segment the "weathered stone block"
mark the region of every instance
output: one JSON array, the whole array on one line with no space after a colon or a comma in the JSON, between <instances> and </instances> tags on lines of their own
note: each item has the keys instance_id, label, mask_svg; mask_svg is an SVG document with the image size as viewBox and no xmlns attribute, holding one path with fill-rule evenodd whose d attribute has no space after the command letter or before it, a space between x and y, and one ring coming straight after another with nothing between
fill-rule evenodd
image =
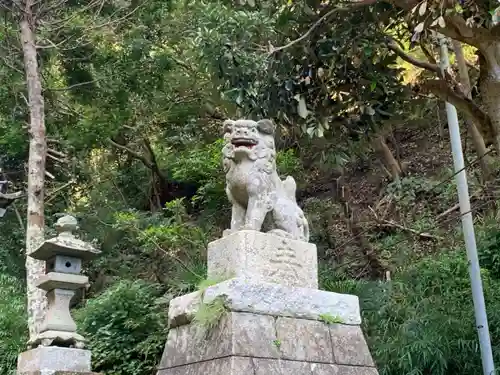
<instances>
[{"instance_id":1,"label":"weathered stone block","mask_svg":"<svg viewBox=\"0 0 500 375\"><path fill-rule=\"evenodd\" d=\"M329 314L340 318L344 324L359 325L361 320L358 296L341 294L306 288L290 287L278 284L259 282L250 282L243 279L235 278L217 284L206 289L203 298L203 303L208 303L223 295L227 303L227 308L233 311L247 312L277 316L317 320L324 314Z\"/></svg>"},{"instance_id":2,"label":"weathered stone block","mask_svg":"<svg viewBox=\"0 0 500 375\"><path fill-rule=\"evenodd\" d=\"M157 375L234 375L253 375L254 373L250 359L235 357L225 357L207 361L200 362L167 369L162 369L158 371Z\"/></svg>"},{"instance_id":3,"label":"weathered stone block","mask_svg":"<svg viewBox=\"0 0 500 375\"><path fill-rule=\"evenodd\" d=\"M91 373L91 352L87 350L71 348L55 347L38 347L38 348L26 351L22 353L18 356L18 363L17 370L18 374L30 373L39 371L41 375L53 375L57 372L63 371L76 373L80 374Z\"/></svg>"},{"instance_id":4,"label":"weathered stone block","mask_svg":"<svg viewBox=\"0 0 500 375\"><path fill-rule=\"evenodd\" d=\"M375 368L356 366L341 366L330 364L319 364L302 361L292 361L280 359L271 359L255 358L232 356L180 366L172 368L160 370L156 375L379 375Z\"/></svg>"},{"instance_id":5,"label":"weathered stone block","mask_svg":"<svg viewBox=\"0 0 500 375\"><path fill-rule=\"evenodd\" d=\"M276 322L276 327L277 337L282 358L298 361L335 363L333 356L332 345L329 328L326 324L318 321L289 318L278 318Z\"/></svg>"},{"instance_id":6,"label":"weathered stone block","mask_svg":"<svg viewBox=\"0 0 500 375\"><path fill-rule=\"evenodd\" d=\"M263 357L279 357L279 352L275 344L276 337L273 317L269 316L244 313L229 312L221 320L216 328L210 332L205 332L204 329L194 324L180 326L170 330L162 359L159 366L160 369L166 368L233 355Z\"/></svg>"},{"instance_id":7,"label":"weathered stone block","mask_svg":"<svg viewBox=\"0 0 500 375\"><path fill-rule=\"evenodd\" d=\"M299 361L293 361L278 359L280 360L270 359L265 359L255 358L253 359L249 359L253 366L254 371L253 375L311 375L311 364L307 362Z\"/></svg>"},{"instance_id":8,"label":"weathered stone block","mask_svg":"<svg viewBox=\"0 0 500 375\"><path fill-rule=\"evenodd\" d=\"M208 244L208 279L223 279L229 277L235 277L256 282L264 282L275 283L290 286L318 289L317 250L315 244L289 239L272 234L249 230L236 232Z\"/></svg>"},{"instance_id":9,"label":"weathered stone block","mask_svg":"<svg viewBox=\"0 0 500 375\"><path fill-rule=\"evenodd\" d=\"M351 366L343 366L328 364L323 364L311 364L311 373L307 375L378 375L377 369L373 367Z\"/></svg>"},{"instance_id":10,"label":"weathered stone block","mask_svg":"<svg viewBox=\"0 0 500 375\"><path fill-rule=\"evenodd\" d=\"M168 323L171 328L187 324L193 319L194 315L198 309L200 305L202 296L200 292L195 292L188 294L184 295L171 300L169 305L168 316Z\"/></svg>"},{"instance_id":11,"label":"weathered stone block","mask_svg":"<svg viewBox=\"0 0 500 375\"><path fill-rule=\"evenodd\" d=\"M372 358L367 344L360 326L351 326L336 324L330 327L330 331L333 348L334 357L337 364L353 365L360 366L374 366Z\"/></svg>"}]
</instances>

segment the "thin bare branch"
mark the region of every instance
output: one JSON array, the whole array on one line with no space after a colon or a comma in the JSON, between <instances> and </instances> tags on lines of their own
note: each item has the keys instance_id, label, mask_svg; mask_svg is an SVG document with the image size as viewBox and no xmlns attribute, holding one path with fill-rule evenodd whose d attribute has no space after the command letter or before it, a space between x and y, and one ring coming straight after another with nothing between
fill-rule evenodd
<instances>
[{"instance_id":1,"label":"thin bare branch","mask_svg":"<svg viewBox=\"0 0 500 375\"><path fill-rule=\"evenodd\" d=\"M417 59L408 54L402 49L391 39L387 44L387 47L392 51L396 53L400 58L409 63L415 66L435 73L439 75L441 74L441 70L438 65L423 61Z\"/></svg>"},{"instance_id":2,"label":"thin bare branch","mask_svg":"<svg viewBox=\"0 0 500 375\"><path fill-rule=\"evenodd\" d=\"M151 169L154 167L153 166L150 160L149 160L144 156L133 150L124 145L118 143L114 141L110 138L106 139L111 145L128 153L133 157L141 161L147 168Z\"/></svg>"},{"instance_id":3,"label":"thin bare branch","mask_svg":"<svg viewBox=\"0 0 500 375\"><path fill-rule=\"evenodd\" d=\"M24 233L26 231L24 223L21 215L17 206L15 202L13 202L12 206L13 206L15 214L21 229Z\"/></svg>"},{"instance_id":4,"label":"thin bare branch","mask_svg":"<svg viewBox=\"0 0 500 375\"><path fill-rule=\"evenodd\" d=\"M24 197L24 193L22 192L17 192L13 193L0 193L0 199L11 200L15 200Z\"/></svg>"},{"instance_id":5,"label":"thin bare branch","mask_svg":"<svg viewBox=\"0 0 500 375\"><path fill-rule=\"evenodd\" d=\"M60 163L66 163L67 161L63 159L61 159L48 153L47 152L47 157L48 157L53 160Z\"/></svg>"},{"instance_id":6,"label":"thin bare branch","mask_svg":"<svg viewBox=\"0 0 500 375\"><path fill-rule=\"evenodd\" d=\"M0 55L0 58L6 66L13 70L14 70L19 73L24 74L24 72L21 68L17 67L14 65L16 61L17 60L11 61L10 62L8 56Z\"/></svg>"},{"instance_id":7,"label":"thin bare branch","mask_svg":"<svg viewBox=\"0 0 500 375\"><path fill-rule=\"evenodd\" d=\"M48 203L54 199L58 194L59 192L63 190L69 186L73 185L76 182L73 179L68 182L52 191L47 194L46 204L47 203Z\"/></svg>"},{"instance_id":8,"label":"thin bare branch","mask_svg":"<svg viewBox=\"0 0 500 375\"><path fill-rule=\"evenodd\" d=\"M91 80L93 81L82 82L65 87L61 88L47 88L46 91L65 91L70 90L74 88L92 84L98 82L98 80Z\"/></svg>"},{"instance_id":9,"label":"thin bare branch","mask_svg":"<svg viewBox=\"0 0 500 375\"><path fill-rule=\"evenodd\" d=\"M379 227L394 228L395 228L412 233L422 238L429 239L439 240L443 238L442 237L436 236L426 232L421 232L407 227L393 221L385 220L382 221L382 222L378 224Z\"/></svg>"},{"instance_id":10,"label":"thin bare branch","mask_svg":"<svg viewBox=\"0 0 500 375\"><path fill-rule=\"evenodd\" d=\"M275 47L269 46L270 51L268 53L269 56L277 52L288 48L304 40L310 36L312 32L326 20L334 14L338 12L347 11L351 11L355 8L368 5L373 4L377 2L377 0L364 0L352 3L348 6L337 6L332 9L326 13L320 18L302 35L298 38L290 42L285 45L279 47Z\"/></svg>"},{"instance_id":11,"label":"thin bare branch","mask_svg":"<svg viewBox=\"0 0 500 375\"><path fill-rule=\"evenodd\" d=\"M64 157L68 157L67 156L65 153L55 150L51 148L47 148L47 152L49 152L53 154L64 158Z\"/></svg>"}]
</instances>

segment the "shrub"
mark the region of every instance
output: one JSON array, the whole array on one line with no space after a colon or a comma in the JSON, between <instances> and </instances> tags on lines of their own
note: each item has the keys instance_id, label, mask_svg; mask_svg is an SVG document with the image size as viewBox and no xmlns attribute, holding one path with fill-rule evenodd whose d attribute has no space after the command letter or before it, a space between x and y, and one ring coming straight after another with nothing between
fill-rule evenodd
<instances>
[{"instance_id":1,"label":"shrub","mask_svg":"<svg viewBox=\"0 0 500 375\"><path fill-rule=\"evenodd\" d=\"M498 228L498 222L496 218L487 218L483 226L477 226L477 231L478 247L480 266L490 271L491 276L497 279L500 279L500 231Z\"/></svg>"},{"instance_id":2,"label":"shrub","mask_svg":"<svg viewBox=\"0 0 500 375\"><path fill-rule=\"evenodd\" d=\"M463 252L454 252L433 257L426 258L404 270L390 283L380 283L368 293L364 293L361 300L365 329L371 349L381 375L415 375L419 374L448 375L466 375L482 373L477 333L475 323L467 260ZM497 361L500 354L500 284L491 277L488 272L483 270L483 281L492 342Z\"/></svg>"},{"instance_id":3,"label":"shrub","mask_svg":"<svg viewBox=\"0 0 500 375\"><path fill-rule=\"evenodd\" d=\"M92 351L93 359L93 370L109 375L146 375L155 373L167 336L167 327L166 306L157 302L161 294L158 286L141 281L133 281L124 280L116 284L97 297L88 301L86 305L74 314L81 332L89 341L89 347Z\"/></svg>"},{"instance_id":4,"label":"shrub","mask_svg":"<svg viewBox=\"0 0 500 375\"><path fill-rule=\"evenodd\" d=\"M18 354L26 349L26 345L28 338L27 318L25 304L25 295L21 281L11 276L0 274L0 373L6 375L14 375L16 370L16 363Z\"/></svg>"}]
</instances>

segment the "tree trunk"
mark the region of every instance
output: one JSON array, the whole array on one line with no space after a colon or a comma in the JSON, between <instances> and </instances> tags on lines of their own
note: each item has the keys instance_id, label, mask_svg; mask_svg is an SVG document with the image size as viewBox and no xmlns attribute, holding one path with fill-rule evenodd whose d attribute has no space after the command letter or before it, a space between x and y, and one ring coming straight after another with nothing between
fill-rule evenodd
<instances>
[{"instance_id":1,"label":"tree trunk","mask_svg":"<svg viewBox=\"0 0 500 375\"><path fill-rule=\"evenodd\" d=\"M482 171L484 180L487 181L491 178L492 172L490 165L491 165L491 159L487 154L486 156L487 150L483 137L471 116L465 114L466 118L465 123L470 134L474 148L478 157L480 158L479 161ZM471 88L468 70L461 43L455 40L452 40L453 46L455 52L457 65L458 65L460 82L463 86L463 90L467 98L471 100Z\"/></svg>"},{"instance_id":2,"label":"tree trunk","mask_svg":"<svg viewBox=\"0 0 500 375\"><path fill-rule=\"evenodd\" d=\"M387 146L386 142L385 137L381 135L377 135L373 140L373 144L376 151L380 153L383 159L384 163L389 169L393 181L397 181L400 178L402 171L400 166L389 147Z\"/></svg>"},{"instance_id":3,"label":"tree trunk","mask_svg":"<svg viewBox=\"0 0 500 375\"><path fill-rule=\"evenodd\" d=\"M29 135L30 139L29 144L27 201L26 250L27 255L34 251L44 240L44 189L46 146L46 141L44 117L44 103L37 59L37 53L34 34L31 23L32 17L31 11L32 4L31 0L26 0L24 11L20 24L21 34L21 40L23 52L28 94L30 117ZM26 256L28 323L29 327L30 341L35 338L39 327L44 318L47 304L45 293L36 287L35 283L39 277L45 273L45 262Z\"/></svg>"},{"instance_id":4,"label":"tree trunk","mask_svg":"<svg viewBox=\"0 0 500 375\"><path fill-rule=\"evenodd\" d=\"M480 51L484 58L485 59L481 59L481 68L484 73L479 84L482 102L491 120L492 128L491 127L492 139L492 143L500 156L500 68L498 52L499 45L492 43L481 48Z\"/></svg>"}]
</instances>

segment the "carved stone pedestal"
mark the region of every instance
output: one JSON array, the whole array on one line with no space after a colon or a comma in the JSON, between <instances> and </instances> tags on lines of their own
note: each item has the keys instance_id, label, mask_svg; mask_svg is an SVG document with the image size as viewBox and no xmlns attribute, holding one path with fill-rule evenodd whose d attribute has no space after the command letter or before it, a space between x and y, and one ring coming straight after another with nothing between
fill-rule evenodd
<instances>
[{"instance_id":1,"label":"carved stone pedestal","mask_svg":"<svg viewBox=\"0 0 500 375\"><path fill-rule=\"evenodd\" d=\"M169 334L157 375L378 375L360 326L361 321L358 297L351 295L337 294L316 289L317 281L316 246L254 231L240 231L210 244L208 252L209 276L221 276L228 273L237 276L212 286L201 292L191 293L172 300L169 307ZM223 305L224 309L223 316L208 328L195 319L197 312L203 308L205 316L210 315L211 307Z\"/></svg>"},{"instance_id":2,"label":"carved stone pedestal","mask_svg":"<svg viewBox=\"0 0 500 375\"><path fill-rule=\"evenodd\" d=\"M359 303L357 297L304 288L297 288L269 283L254 283L235 278L207 288L203 296L198 292L186 295L173 300L169 309L170 332L157 375L216 375L220 374L251 375L377 375L376 370L360 327ZM213 330L209 330L192 321L201 304L210 304L219 298L225 301L226 312Z\"/></svg>"},{"instance_id":3,"label":"carved stone pedestal","mask_svg":"<svg viewBox=\"0 0 500 375\"><path fill-rule=\"evenodd\" d=\"M40 347L23 352L19 355L18 360L17 375L100 375L91 371L91 352L88 350L71 348L55 347Z\"/></svg>"},{"instance_id":4,"label":"carved stone pedestal","mask_svg":"<svg viewBox=\"0 0 500 375\"><path fill-rule=\"evenodd\" d=\"M248 230L243 230L232 234L210 243L208 247L208 256L207 267L208 279L226 279L230 277L236 277L250 280L277 283L289 286L304 287L318 289L317 250L315 244L285 238L270 234Z\"/></svg>"}]
</instances>

